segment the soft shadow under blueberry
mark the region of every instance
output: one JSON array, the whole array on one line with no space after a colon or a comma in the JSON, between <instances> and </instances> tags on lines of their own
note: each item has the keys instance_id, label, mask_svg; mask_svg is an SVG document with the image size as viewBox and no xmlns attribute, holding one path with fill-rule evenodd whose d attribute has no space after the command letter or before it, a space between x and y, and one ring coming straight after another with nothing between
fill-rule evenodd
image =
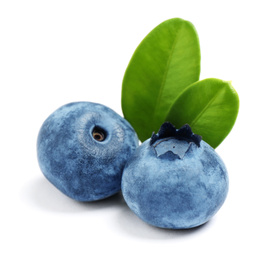
<instances>
[{"instance_id":1,"label":"soft shadow under blueberry","mask_svg":"<svg viewBox=\"0 0 274 260\"><path fill-rule=\"evenodd\" d=\"M43 210L55 213L62 213L69 214L73 213L90 212L97 210L102 210L111 208L115 208L117 214L112 222L114 227L118 228L119 232L123 232L128 236L132 236L141 239L158 239L162 240L178 238L189 236L203 232L212 224L212 220L198 227L185 230L177 230L157 228L146 223L136 216L129 208L124 200L121 192L118 193L106 199L92 202L79 202L72 199L63 194L44 178L41 177L34 180L24 186L21 192L22 198L28 203Z\"/></svg>"},{"instance_id":2,"label":"soft shadow under blueberry","mask_svg":"<svg viewBox=\"0 0 274 260\"><path fill-rule=\"evenodd\" d=\"M96 210L107 208L116 207L120 207L123 202L123 199L121 193L118 193L108 198L102 200L91 202L82 202L76 201L68 197L61 192L57 189L46 179L41 177L34 180L24 186L22 192L22 196L27 203L31 203L35 206L47 211L63 213L77 213L85 211Z\"/></svg>"}]
</instances>

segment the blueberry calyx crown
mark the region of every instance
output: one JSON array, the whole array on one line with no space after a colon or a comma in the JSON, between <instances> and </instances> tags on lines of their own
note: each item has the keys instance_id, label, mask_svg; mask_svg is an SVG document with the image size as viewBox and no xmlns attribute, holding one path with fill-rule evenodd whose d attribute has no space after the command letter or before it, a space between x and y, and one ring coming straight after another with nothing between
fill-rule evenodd
<instances>
[{"instance_id":1,"label":"blueberry calyx crown","mask_svg":"<svg viewBox=\"0 0 274 260\"><path fill-rule=\"evenodd\" d=\"M163 123L159 130L157 134L153 133L151 137L150 144L151 145L152 145L158 140L165 138L172 137L178 140L183 140L189 142L187 143L193 142L199 147L200 147L200 143L202 139L203 138L199 135L193 133L191 127L187 124L183 125L180 129L177 130L170 122L167 122Z\"/></svg>"}]
</instances>

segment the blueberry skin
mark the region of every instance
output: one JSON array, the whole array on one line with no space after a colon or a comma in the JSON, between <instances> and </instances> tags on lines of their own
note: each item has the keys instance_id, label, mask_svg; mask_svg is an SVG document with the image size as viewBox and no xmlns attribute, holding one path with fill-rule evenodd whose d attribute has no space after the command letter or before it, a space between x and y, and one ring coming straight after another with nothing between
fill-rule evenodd
<instances>
[{"instance_id":1,"label":"blueberry skin","mask_svg":"<svg viewBox=\"0 0 274 260\"><path fill-rule=\"evenodd\" d=\"M38 162L42 172L48 180L62 192L73 199L80 201L91 201L103 199L112 195L120 191L121 187L121 178L123 169L128 159L131 155L138 145L138 138L134 130L128 122L111 109L103 105L89 102L74 102L61 107L51 114L44 122L38 134L37 147ZM104 141L98 141L93 136L93 129L99 130L104 133L105 137Z\"/></svg>"},{"instance_id":2,"label":"blueberry skin","mask_svg":"<svg viewBox=\"0 0 274 260\"><path fill-rule=\"evenodd\" d=\"M124 169L122 180L122 191L125 201L133 212L144 221L154 226L172 229L189 229L203 224L209 220L220 208L224 202L228 191L228 178L227 171L223 162L212 147L202 140L200 143L200 147L193 142L179 140L173 137L169 137L158 140L152 146L149 139L139 146L132 157L128 161Z\"/></svg>"}]
</instances>

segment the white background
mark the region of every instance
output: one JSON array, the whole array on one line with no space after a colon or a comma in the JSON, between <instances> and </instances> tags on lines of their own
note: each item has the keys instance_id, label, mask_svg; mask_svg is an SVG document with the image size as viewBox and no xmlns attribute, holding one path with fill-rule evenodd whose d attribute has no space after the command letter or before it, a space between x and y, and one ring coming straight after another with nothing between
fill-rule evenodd
<instances>
[{"instance_id":1,"label":"white background","mask_svg":"<svg viewBox=\"0 0 274 260\"><path fill-rule=\"evenodd\" d=\"M273 207L274 203L273 137L274 125L273 121L274 104L273 100L274 46L273 27L274 23L272 1L171 1L90 1L23 1L1 0L0 5L0 111L1 115L0 138L1 155L0 166L0 259L249 259L274 259L273 245L274 221ZM103 201L91 203L79 203L68 198L52 186L41 173L36 158L36 139L40 126L49 114L62 105L74 101L91 101L107 105L121 115L121 84L124 72L134 50L148 32L165 20L176 16L191 21L199 34L201 49L201 79L209 77L231 80L240 97L240 109L238 119L231 133L217 149L229 170L230 184L229 196L221 209L205 226L187 231L162 230L148 225L140 220L129 210L120 194Z\"/></svg>"}]
</instances>

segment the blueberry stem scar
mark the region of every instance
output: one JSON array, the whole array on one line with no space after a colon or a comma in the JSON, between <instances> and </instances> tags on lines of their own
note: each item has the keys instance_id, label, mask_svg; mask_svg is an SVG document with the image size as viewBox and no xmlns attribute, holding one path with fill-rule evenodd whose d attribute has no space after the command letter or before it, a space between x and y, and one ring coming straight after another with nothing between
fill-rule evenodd
<instances>
[{"instance_id":1,"label":"blueberry stem scar","mask_svg":"<svg viewBox=\"0 0 274 260\"><path fill-rule=\"evenodd\" d=\"M166 122L164 123L163 123L159 130L157 134L153 133L151 137L150 143L151 147L156 141L167 138L174 138L178 140L183 140L188 142L189 143L194 143L199 147L200 147L200 143L202 139L203 138L199 135L193 133L191 127L187 124L183 125L180 129L177 130L170 122Z\"/></svg>"},{"instance_id":2,"label":"blueberry stem scar","mask_svg":"<svg viewBox=\"0 0 274 260\"><path fill-rule=\"evenodd\" d=\"M101 142L105 140L106 138L106 132L102 129L99 127L95 126L92 132L92 136L96 141Z\"/></svg>"}]
</instances>

